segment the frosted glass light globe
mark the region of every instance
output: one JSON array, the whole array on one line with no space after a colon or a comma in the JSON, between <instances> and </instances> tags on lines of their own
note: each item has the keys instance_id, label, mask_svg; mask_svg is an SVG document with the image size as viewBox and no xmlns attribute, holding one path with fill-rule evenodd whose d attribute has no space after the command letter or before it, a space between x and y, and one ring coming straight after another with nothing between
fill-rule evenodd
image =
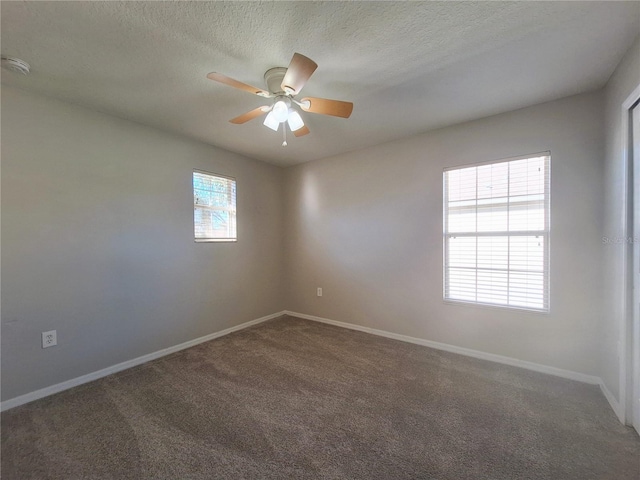
<instances>
[{"instance_id":1,"label":"frosted glass light globe","mask_svg":"<svg viewBox=\"0 0 640 480\"><path fill-rule=\"evenodd\" d=\"M294 110L291 108L290 110L289 108L288 123L291 130L292 131L296 131L303 127L304 123L301 117L298 113L298 112Z\"/></svg>"},{"instance_id":2,"label":"frosted glass light globe","mask_svg":"<svg viewBox=\"0 0 640 480\"><path fill-rule=\"evenodd\" d=\"M280 100L274 104L272 111L274 117L279 123L283 123L287 120L289 111L288 107L284 101Z\"/></svg>"}]
</instances>

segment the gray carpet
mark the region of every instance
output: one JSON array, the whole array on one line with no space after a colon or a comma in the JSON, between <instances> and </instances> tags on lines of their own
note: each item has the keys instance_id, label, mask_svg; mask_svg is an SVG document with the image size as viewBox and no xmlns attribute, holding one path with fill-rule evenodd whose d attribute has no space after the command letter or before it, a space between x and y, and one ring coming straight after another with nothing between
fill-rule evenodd
<instances>
[{"instance_id":1,"label":"gray carpet","mask_svg":"<svg viewBox=\"0 0 640 480\"><path fill-rule=\"evenodd\" d=\"M619 423L597 387L459 356L423 347L290 317L283 317L32 403L2 413L2 479L208 479L515 479L638 480L640 476L640 441L635 432Z\"/></svg>"}]
</instances>

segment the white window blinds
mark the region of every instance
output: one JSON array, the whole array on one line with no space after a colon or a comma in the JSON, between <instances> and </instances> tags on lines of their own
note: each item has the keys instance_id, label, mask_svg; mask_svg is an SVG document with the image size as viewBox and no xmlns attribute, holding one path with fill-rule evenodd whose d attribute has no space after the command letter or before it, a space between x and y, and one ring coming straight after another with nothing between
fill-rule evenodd
<instances>
[{"instance_id":1,"label":"white window blinds","mask_svg":"<svg viewBox=\"0 0 640 480\"><path fill-rule=\"evenodd\" d=\"M534 156L445 170L444 177L444 299L449 300L543 311L549 311L549 222L550 156L547 152Z\"/></svg>"},{"instance_id":2,"label":"white window blinds","mask_svg":"<svg viewBox=\"0 0 640 480\"><path fill-rule=\"evenodd\" d=\"M194 210L194 234L196 242L236 241L237 237L236 230L236 179L195 171L193 176Z\"/></svg>"}]
</instances>

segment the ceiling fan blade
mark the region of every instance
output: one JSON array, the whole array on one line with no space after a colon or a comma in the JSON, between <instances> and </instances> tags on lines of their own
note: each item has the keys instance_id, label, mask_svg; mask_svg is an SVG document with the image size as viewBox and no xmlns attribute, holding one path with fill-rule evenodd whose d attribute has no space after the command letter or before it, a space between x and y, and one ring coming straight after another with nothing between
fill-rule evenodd
<instances>
[{"instance_id":1,"label":"ceiling fan blade","mask_svg":"<svg viewBox=\"0 0 640 480\"><path fill-rule=\"evenodd\" d=\"M293 95L298 94L318 66L314 61L298 53L294 53L290 63L283 79L281 86L284 92L289 93Z\"/></svg>"},{"instance_id":2,"label":"ceiling fan blade","mask_svg":"<svg viewBox=\"0 0 640 480\"><path fill-rule=\"evenodd\" d=\"M252 110L237 117L230 120L230 123L238 124L242 124L247 122L267 112L271 108L267 106L263 106Z\"/></svg>"},{"instance_id":3,"label":"ceiling fan blade","mask_svg":"<svg viewBox=\"0 0 640 480\"><path fill-rule=\"evenodd\" d=\"M351 114L353 109L353 103L349 102L319 98L309 97L305 97L300 102L302 110L313 113L336 116L344 118L348 118Z\"/></svg>"},{"instance_id":4,"label":"ceiling fan blade","mask_svg":"<svg viewBox=\"0 0 640 480\"><path fill-rule=\"evenodd\" d=\"M272 95L267 91L263 90L241 82L231 78L219 73L213 72L206 76L211 80L216 81L230 86L236 88L246 91L250 93L264 97L269 97Z\"/></svg>"},{"instance_id":5,"label":"ceiling fan blade","mask_svg":"<svg viewBox=\"0 0 640 480\"><path fill-rule=\"evenodd\" d=\"M310 131L307 126L304 126L299 129L293 132L294 136L299 137L303 136L309 133L310 133Z\"/></svg>"}]
</instances>

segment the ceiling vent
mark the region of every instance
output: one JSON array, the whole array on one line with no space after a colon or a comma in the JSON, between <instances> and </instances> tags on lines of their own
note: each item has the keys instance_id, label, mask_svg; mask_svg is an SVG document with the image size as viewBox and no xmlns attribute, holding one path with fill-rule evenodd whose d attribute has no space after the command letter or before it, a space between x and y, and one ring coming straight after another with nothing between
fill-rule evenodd
<instances>
[{"instance_id":1,"label":"ceiling vent","mask_svg":"<svg viewBox=\"0 0 640 480\"><path fill-rule=\"evenodd\" d=\"M24 61L20 59L8 56L2 55L1 58L1 67L6 70L24 75L26 75L30 72L30 68L29 64Z\"/></svg>"}]
</instances>

